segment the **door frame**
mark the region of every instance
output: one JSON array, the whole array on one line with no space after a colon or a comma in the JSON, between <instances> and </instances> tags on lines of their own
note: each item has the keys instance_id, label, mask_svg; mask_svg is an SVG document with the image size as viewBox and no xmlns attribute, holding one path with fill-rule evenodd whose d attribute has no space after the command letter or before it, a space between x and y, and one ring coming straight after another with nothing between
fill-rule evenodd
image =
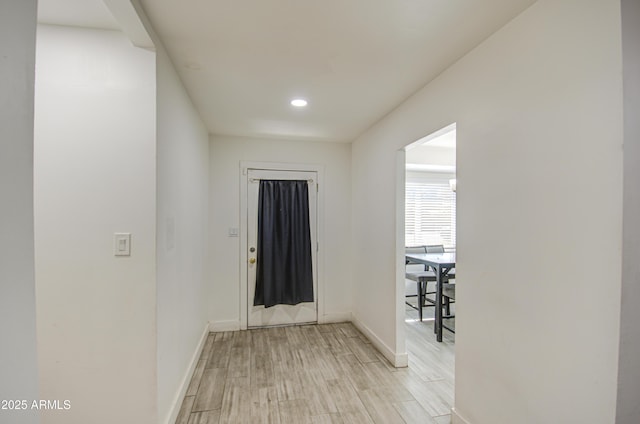
<instances>
[{"instance_id":1,"label":"door frame","mask_svg":"<svg viewBox=\"0 0 640 424\"><path fill-rule=\"evenodd\" d=\"M240 272L239 291L240 329L244 330L248 329L248 311L247 302L248 290L247 269L246 264L248 260L247 227L248 189L248 169L280 171L309 171L316 172L318 188L317 197L317 241L318 245L317 256L317 324L325 323L324 292L324 253L323 249L324 233L324 166L316 164L286 163L240 161L240 223L239 234L240 258L238 266Z\"/></svg>"}]
</instances>

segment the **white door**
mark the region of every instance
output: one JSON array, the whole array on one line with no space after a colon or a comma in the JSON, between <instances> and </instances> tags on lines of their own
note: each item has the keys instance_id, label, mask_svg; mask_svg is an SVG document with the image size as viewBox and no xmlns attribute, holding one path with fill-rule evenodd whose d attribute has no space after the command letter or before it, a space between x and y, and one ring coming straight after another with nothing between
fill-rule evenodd
<instances>
[{"instance_id":1,"label":"white door","mask_svg":"<svg viewBox=\"0 0 640 424\"><path fill-rule=\"evenodd\" d=\"M257 327L317 322L317 185L317 173L308 171L294 171L260 170L249 169L247 181L247 221L247 279L247 295L248 327ZM258 207L259 183L261 179L272 180L303 180L308 182L309 204L309 217L312 260L314 301L300 303L296 305L277 305L266 308L262 305L254 306L254 300L256 285L258 217Z\"/></svg>"}]
</instances>

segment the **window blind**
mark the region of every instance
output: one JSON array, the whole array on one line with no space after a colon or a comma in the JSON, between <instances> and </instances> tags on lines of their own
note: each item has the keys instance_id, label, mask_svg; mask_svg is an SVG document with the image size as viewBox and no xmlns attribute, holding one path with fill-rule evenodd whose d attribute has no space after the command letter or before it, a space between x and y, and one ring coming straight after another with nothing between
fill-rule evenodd
<instances>
[{"instance_id":1,"label":"window blind","mask_svg":"<svg viewBox=\"0 0 640 424\"><path fill-rule=\"evenodd\" d=\"M425 179L407 180L405 194L405 245L410 246L443 244L447 250L454 250L456 245L456 194L451 190L448 179L435 179L423 178Z\"/></svg>"}]
</instances>

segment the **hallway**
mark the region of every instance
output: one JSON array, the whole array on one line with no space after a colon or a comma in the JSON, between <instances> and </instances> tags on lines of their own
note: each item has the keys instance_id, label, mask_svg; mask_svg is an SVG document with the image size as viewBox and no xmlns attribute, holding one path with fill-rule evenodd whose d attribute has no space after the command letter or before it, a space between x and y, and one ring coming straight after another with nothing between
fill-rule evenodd
<instances>
[{"instance_id":1,"label":"hallway","mask_svg":"<svg viewBox=\"0 0 640 424\"><path fill-rule=\"evenodd\" d=\"M408 320L406 325L409 368L394 369L359 331L350 323L269 328L237 332L210 333L178 417L176 424L253 423L418 423L444 424L450 422L450 410L453 404L453 335L447 334L443 343L436 343L430 323Z\"/></svg>"}]
</instances>

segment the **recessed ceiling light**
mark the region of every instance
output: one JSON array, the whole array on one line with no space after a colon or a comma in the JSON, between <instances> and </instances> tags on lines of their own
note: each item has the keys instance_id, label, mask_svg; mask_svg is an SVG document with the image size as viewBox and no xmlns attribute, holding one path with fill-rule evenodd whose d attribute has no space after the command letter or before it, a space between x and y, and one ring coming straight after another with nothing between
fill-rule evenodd
<instances>
[{"instance_id":1,"label":"recessed ceiling light","mask_svg":"<svg viewBox=\"0 0 640 424\"><path fill-rule=\"evenodd\" d=\"M303 107L307 106L308 102L306 100L297 98L299 99L294 99L291 101L291 105L297 107Z\"/></svg>"}]
</instances>

